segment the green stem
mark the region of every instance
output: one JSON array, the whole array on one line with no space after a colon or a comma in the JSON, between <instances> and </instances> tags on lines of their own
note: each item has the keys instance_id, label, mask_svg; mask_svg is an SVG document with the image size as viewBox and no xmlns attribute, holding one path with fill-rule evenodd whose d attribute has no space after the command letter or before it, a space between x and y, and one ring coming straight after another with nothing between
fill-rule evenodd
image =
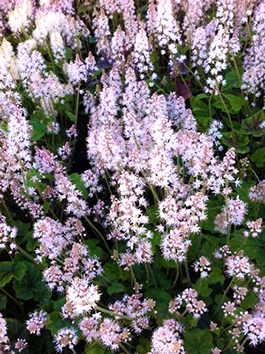
<instances>
[{"instance_id":1,"label":"green stem","mask_svg":"<svg viewBox=\"0 0 265 354\"><path fill-rule=\"evenodd\" d=\"M227 332L230 328L234 327L234 323L232 324L220 331L220 334L224 332Z\"/></svg>"},{"instance_id":2,"label":"green stem","mask_svg":"<svg viewBox=\"0 0 265 354\"><path fill-rule=\"evenodd\" d=\"M65 265L64 260L63 260L58 257L55 258L56 262L57 262L61 264L63 267Z\"/></svg>"},{"instance_id":3,"label":"green stem","mask_svg":"<svg viewBox=\"0 0 265 354\"><path fill-rule=\"evenodd\" d=\"M109 280L107 280L109 279L102 274L100 274L97 279L100 278L104 279L107 283L111 285L113 283Z\"/></svg>"},{"instance_id":4,"label":"green stem","mask_svg":"<svg viewBox=\"0 0 265 354\"><path fill-rule=\"evenodd\" d=\"M11 295L3 288L0 288L1 291L7 296L15 302L20 309L23 314L24 314L23 308L22 307L16 299Z\"/></svg>"},{"instance_id":5,"label":"green stem","mask_svg":"<svg viewBox=\"0 0 265 354\"><path fill-rule=\"evenodd\" d=\"M185 86L188 92L190 92L190 89L187 84L182 74L181 75L181 71L179 74L180 74L181 79L183 82L183 83Z\"/></svg>"},{"instance_id":6,"label":"green stem","mask_svg":"<svg viewBox=\"0 0 265 354\"><path fill-rule=\"evenodd\" d=\"M202 236L201 232L198 236L197 250L196 255L198 255L201 248ZM199 226L200 228L200 225Z\"/></svg>"},{"instance_id":7,"label":"green stem","mask_svg":"<svg viewBox=\"0 0 265 354\"><path fill-rule=\"evenodd\" d=\"M227 347L222 351L225 352L230 349L231 349L231 346L233 342L233 339L231 339L228 344Z\"/></svg>"},{"instance_id":8,"label":"green stem","mask_svg":"<svg viewBox=\"0 0 265 354\"><path fill-rule=\"evenodd\" d=\"M183 312L184 313L179 314L182 316L180 317L184 317L187 313L188 312L186 308Z\"/></svg>"},{"instance_id":9,"label":"green stem","mask_svg":"<svg viewBox=\"0 0 265 354\"><path fill-rule=\"evenodd\" d=\"M150 184L146 175L143 170L142 173L146 182L148 185L151 191L155 201L155 203L159 204L157 203L159 203L159 199L155 191L155 190L151 184ZM140 153L141 153L141 147L136 138L135 134L133 134L133 137L137 148Z\"/></svg>"},{"instance_id":10,"label":"green stem","mask_svg":"<svg viewBox=\"0 0 265 354\"><path fill-rule=\"evenodd\" d=\"M108 170L105 170L105 172L107 176L109 179L110 181L112 179L111 175Z\"/></svg>"},{"instance_id":11,"label":"green stem","mask_svg":"<svg viewBox=\"0 0 265 354\"><path fill-rule=\"evenodd\" d=\"M148 262L147 267L148 267L153 281L155 289L157 289L157 284L155 276L152 268L150 264Z\"/></svg>"},{"instance_id":12,"label":"green stem","mask_svg":"<svg viewBox=\"0 0 265 354\"><path fill-rule=\"evenodd\" d=\"M77 93L76 104L75 115L76 121L75 123L77 124L78 115L79 103L79 96L80 84L77 89Z\"/></svg>"},{"instance_id":13,"label":"green stem","mask_svg":"<svg viewBox=\"0 0 265 354\"><path fill-rule=\"evenodd\" d=\"M241 77L238 67L236 60L236 59L232 50L231 51L232 55L232 59L234 64L238 79L240 84L240 88L242 96L244 97L244 93L241 87ZM242 109L245 116L246 116L246 114L244 106L243 105Z\"/></svg>"},{"instance_id":14,"label":"green stem","mask_svg":"<svg viewBox=\"0 0 265 354\"><path fill-rule=\"evenodd\" d=\"M228 197L226 193L225 195L225 209L226 217L227 227L227 231L226 244L229 245L230 241L231 225L229 219L229 212L228 201ZM227 178L226 180L226 189L228 188L229 184L229 182Z\"/></svg>"},{"instance_id":15,"label":"green stem","mask_svg":"<svg viewBox=\"0 0 265 354\"><path fill-rule=\"evenodd\" d=\"M246 337L241 344L239 348L243 351L245 343L247 342L248 338L249 337Z\"/></svg>"},{"instance_id":16,"label":"green stem","mask_svg":"<svg viewBox=\"0 0 265 354\"><path fill-rule=\"evenodd\" d=\"M132 279L132 285L134 282L134 287L136 292L137 290L138 287L137 286L137 281L135 275L133 271L133 269L131 266L130 268Z\"/></svg>"},{"instance_id":17,"label":"green stem","mask_svg":"<svg viewBox=\"0 0 265 354\"><path fill-rule=\"evenodd\" d=\"M52 64L53 68L55 67L53 58L49 43L47 45L47 51Z\"/></svg>"},{"instance_id":18,"label":"green stem","mask_svg":"<svg viewBox=\"0 0 265 354\"><path fill-rule=\"evenodd\" d=\"M80 92L79 94L80 87L80 83L79 86L77 88L76 93L77 91L76 98L75 115L75 124L77 130L78 111L79 107L79 98ZM72 162L74 157L74 153L76 145L77 140L78 139L74 138L73 143L71 158L69 162L69 168L72 164ZM71 138L70 141L71 143Z\"/></svg>"},{"instance_id":19,"label":"green stem","mask_svg":"<svg viewBox=\"0 0 265 354\"><path fill-rule=\"evenodd\" d=\"M134 320L134 318L124 315L120 315L114 312L103 308L99 306L97 306L96 305L95 310L97 310L104 313L108 314L114 317L120 317L118 318L132 321Z\"/></svg>"},{"instance_id":20,"label":"green stem","mask_svg":"<svg viewBox=\"0 0 265 354\"><path fill-rule=\"evenodd\" d=\"M7 206L3 197L1 200L1 202L7 214L10 219L11 222L13 220L12 215Z\"/></svg>"},{"instance_id":21,"label":"green stem","mask_svg":"<svg viewBox=\"0 0 265 354\"><path fill-rule=\"evenodd\" d=\"M165 96L166 94L166 93L164 89L159 86L158 85L155 81L154 83L155 85ZM159 92L159 91L158 90L158 92Z\"/></svg>"},{"instance_id":22,"label":"green stem","mask_svg":"<svg viewBox=\"0 0 265 354\"><path fill-rule=\"evenodd\" d=\"M213 94L212 93L209 99L208 106L210 117L212 117L212 115L211 102Z\"/></svg>"},{"instance_id":23,"label":"green stem","mask_svg":"<svg viewBox=\"0 0 265 354\"><path fill-rule=\"evenodd\" d=\"M226 296L234 281L234 277L233 277L225 291L220 302L217 307L212 316L215 316L221 307Z\"/></svg>"},{"instance_id":24,"label":"green stem","mask_svg":"<svg viewBox=\"0 0 265 354\"><path fill-rule=\"evenodd\" d=\"M173 283L173 287L175 287L177 283L179 276L179 265L177 262L176 269L176 275Z\"/></svg>"},{"instance_id":25,"label":"green stem","mask_svg":"<svg viewBox=\"0 0 265 354\"><path fill-rule=\"evenodd\" d=\"M169 267L167 265L166 270L166 276L165 276L167 279L169 272Z\"/></svg>"},{"instance_id":26,"label":"green stem","mask_svg":"<svg viewBox=\"0 0 265 354\"><path fill-rule=\"evenodd\" d=\"M232 55L233 63L234 61L235 68L239 82L241 82L241 78L239 70L237 64L233 51L231 51Z\"/></svg>"},{"instance_id":27,"label":"green stem","mask_svg":"<svg viewBox=\"0 0 265 354\"><path fill-rule=\"evenodd\" d=\"M26 196L29 200L30 199L30 195L28 191L28 186L27 188L26 181L24 167L24 163L21 161L20 160L21 174L23 182L26 192Z\"/></svg>"},{"instance_id":28,"label":"green stem","mask_svg":"<svg viewBox=\"0 0 265 354\"><path fill-rule=\"evenodd\" d=\"M24 250L17 244L16 243L16 248L23 254L28 258L36 265L41 269L43 269L43 268L38 262L37 263L35 259Z\"/></svg>"},{"instance_id":29,"label":"green stem","mask_svg":"<svg viewBox=\"0 0 265 354\"><path fill-rule=\"evenodd\" d=\"M256 178L259 183L260 181L260 180L256 173L252 168L251 171L254 175Z\"/></svg>"},{"instance_id":30,"label":"green stem","mask_svg":"<svg viewBox=\"0 0 265 354\"><path fill-rule=\"evenodd\" d=\"M51 208L51 204L46 202L40 189L36 184L36 188L38 192L39 193L42 200L45 206L46 205L48 204L48 211L50 211L50 212L53 217L53 218L57 220L58 219L57 217Z\"/></svg>"},{"instance_id":31,"label":"green stem","mask_svg":"<svg viewBox=\"0 0 265 354\"><path fill-rule=\"evenodd\" d=\"M185 67L193 76L199 84L202 90L204 91L204 88L202 84L197 78L196 76L190 68L186 65L184 61L182 63Z\"/></svg>"},{"instance_id":32,"label":"green stem","mask_svg":"<svg viewBox=\"0 0 265 354\"><path fill-rule=\"evenodd\" d=\"M257 207L255 211L255 219L258 219L258 217L260 209L260 202L259 204L258 202Z\"/></svg>"},{"instance_id":33,"label":"green stem","mask_svg":"<svg viewBox=\"0 0 265 354\"><path fill-rule=\"evenodd\" d=\"M150 280L149 271L146 263L144 263L145 269L146 270L147 282L146 280L147 284L151 281Z\"/></svg>"},{"instance_id":34,"label":"green stem","mask_svg":"<svg viewBox=\"0 0 265 354\"><path fill-rule=\"evenodd\" d=\"M227 233L226 240L226 244L229 245L230 243L231 228L231 223L229 223L227 227Z\"/></svg>"},{"instance_id":35,"label":"green stem","mask_svg":"<svg viewBox=\"0 0 265 354\"><path fill-rule=\"evenodd\" d=\"M187 278L189 286L192 286L192 284L189 272L187 259L185 259L184 264Z\"/></svg>"},{"instance_id":36,"label":"green stem","mask_svg":"<svg viewBox=\"0 0 265 354\"><path fill-rule=\"evenodd\" d=\"M87 222L89 225L96 233L100 238L104 244L108 251L111 256L111 251L104 237L94 224L90 221L86 215L84 217Z\"/></svg>"},{"instance_id":37,"label":"green stem","mask_svg":"<svg viewBox=\"0 0 265 354\"><path fill-rule=\"evenodd\" d=\"M105 171L104 176L107 186L108 190L110 194L111 197L112 194L111 189L108 181L106 172Z\"/></svg>"},{"instance_id":38,"label":"green stem","mask_svg":"<svg viewBox=\"0 0 265 354\"><path fill-rule=\"evenodd\" d=\"M125 353L126 354L130 354L125 347L126 346L124 346L120 343L119 342L119 346Z\"/></svg>"},{"instance_id":39,"label":"green stem","mask_svg":"<svg viewBox=\"0 0 265 354\"><path fill-rule=\"evenodd\" d=\"M160 204L158 203L160 202L155 190L153 187L148 181L144 174L143 174L148 185L151 191L154 198L156 204Z\"/></svg>"},{"instance_id":40,"label":"green stem","mask_svg":"<svg viewBox=\"0 0 265 354\"><path fill-rule=\"evenodd\" d=\"M228 109L226 104L224 100L223 99L222 95L219 89L219 87L217 87L218 91L218 94L224 107L229 119L230 127L232 131L232 135L234 131L234 129L231 116Z\"/></svg>"}]
</instances>

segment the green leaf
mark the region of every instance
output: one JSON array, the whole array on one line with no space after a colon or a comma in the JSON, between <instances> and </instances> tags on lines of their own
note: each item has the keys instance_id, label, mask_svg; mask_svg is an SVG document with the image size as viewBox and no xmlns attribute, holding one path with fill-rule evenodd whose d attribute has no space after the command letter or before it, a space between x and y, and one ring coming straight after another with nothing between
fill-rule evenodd
<instances>
[{"instance_id":1,"label":"green leaf","mask_svg":"<svg viewBox=\"0 0 265 354\"><path fill-rule=\"evenodd\" d=\"M249 292L246 297L240 304L240 306L244 308L245 310L249 309L253 309L257 301L257 297L256 296L253 292Z\"/></svg>"},{"instance_id":2,"label":"green leaf","mask_svg":"<svg viewBox=\"0 0 265 354\"><path fill-rule=\"evenodd\" d=\"M111 261L110 261L104 265L104 273L106 278L111 282L116 282L121 279L122 280L126 280L130 274L118 266L118 264L114 263Z\"/></svg>"},{"instance_id":3,"label":"green leaf","mask_svg":"<svg viewBox=\"0 0 265 354\"><path fill-rule=\"evenodd\" d=\"M103 73L103 69L98 69L100 70L96 70L95 73L94 71L92 76L91 74L91 80L99 79L97 78Z\"/></svg>"},{"instance_id":4,"label":"green leaf","mask_svg":"<svg viewBox=\"0 0 265 354\"><path fill-rule=\"evenodd\" d=\"M15 279L20 281L24 276L27 270L27 266L25 265L23 261L19 262L18 262L14 265L13 270L14 277Z\"/></svg>"},{"instance_id":5,"label":"green leaf","mask_svg":"<svg viewBox=\"0 0 265 354\"><path fill-rule=\"evenodd\" d=\"M211 353L212 345L212 335L210 331L205 329L204 330L198 329L191 329L193 330L186 331L184 334L184 346L188 353L193 354L209 354Z\"/></svg>"},{"instance_id":6,"label":"green leaf","mask_svg":"<svg viewBox=\"0 0 265 354\"><path fill-rule=\"evenodd\" d=\"M146 352L145 348L141 345L137 345L136 350L137 354L146 354Z\"/></svg>"},{"instance_id":7,"label":"green leaf","mask_svg":"<svg viewBox=\"0 0 265 354\"><path fill-rule=\"evenodd\" d=\"M66 59L72 61L70 60L74 60L73 59L72 49L68 47L65 47L65 55Z\"/></svg>"},{"instance_id":8,"label":"green leaf","mask_svg":"<svg viewBox=\"0 0 265 354\"><path fill-rule=\"evenodd\" d=\"M70 181L75 184L75 185L80 192L81 192L82 196L86 199L88 198L88 192L85 186L83 181L82 181L81 177L78 173L74 173L70 175Z\"/></svg>"},{"instance_id":9,"label":"green leaf","mask_svg":"<svg viewBox=\"0 0 265 354\"><path fill-rule=\"evenodd\" d=\"M200 255L211 254L218 248L219 239L210 235L204 235L206 234L202 235L203 241L202 239L202 244L200 247ZM198 246L197 244L196 247ZM198 253L198 248L197 251Z\"/></svg>"},{"instance_id":10,"label":"green leaf","mask_svg":"<svg viewBox=\"0 0 265 354\"><path fill-rule=\"evenodd\" d=\"M248 152L249 150L249 138L245 134L240 131L236 130L233 130L233 132L227 132L223 133L223 138L222 140L225 145L229 147L235 147L237 152L244 154Z\"/></svg>"},{"instance_id":11,"label":"green leaf","mask_svg":"<svg viewBox=\"0 0 265 354\"><path fill-rule=\"evenodd\" d=\"M212 121L212 117L206 116L207 115L203 116L200 116L196 115L196 120L201 127L205 130L209 127Z\"/></svg>"},{"instance_id":12,"label":"green leaf","mask_svg":"<svg viewBox=\"0 0 265 354\"><path fill-rule=\"evenodd\" d=\"M59 312L64 304L65 304L65 297L62 298L55 301L53 301L53 308L54 310Z\"/></svg>"},{"instance_id":13,"label":"green leaf","mask_svg":"<svg viewBox=\"0 0 265 354\"><path fill-rule=\"evenodd\" d=\"M15 265L13 261L3 261L5 262L0 262L0 287L3 287L12 280L13 277L18 280L21 280L25 274L27 269L23 263L24 262L17 262Z\"/></svg>"},{"instance_id":14,"label":"green leaf","mask_svg":"<svg viewBox=\"0 0 265 354\"><path fill-rule=\"evenodd\" d=\"M202 224L202 229L205 230L213 232L215 232L215 225L212 220L214 220L216 215L221 211L222 205L215 200L209 200L207 204L208 205L207 212L207 218Z\"/></svg>"},{"instance_id":15,"label":"green leaf","mask_svg":"<svg viewBox=\"0 0 265 354\"><path fill-rule=\"evenodd\" d=\"M253 260L254 259L256 260L259 266L264 266L265 264L264 249L264 245L260 245L252 243L247 243L244 247L244 249L249 258Z\"/></svg>"},{"instance_id":16,"label":"green leaf","mask_svg":"<svg viewBox=\"0 0 265 354\"><path fill-rule=\"evenodd\" d=\"M17 227L19 236L23 236L27 234L28 234L29 230L31 226L31 224L29 223L24 222L20 221L13 221L13 223L12 224ZM23 240L24 242L24 239Z\"/></svg>"},{"instance_id":17,"label":"green leaf","mask_svg":"<svg viewBox=\"0 0 265 354\"><path fill-rule=\"evenodd\" d=\"M19 283L14 283L14 289L16 293L16 297L17 297L24 300L28 300L34 297L34 293L33 292L29 287L21 286L20 287Z\"/></svg>"},{"instance_id":18,"label":"green leaf","mask_svg":"<svg viewBox=\"0 0 265 354\"><path fill-rule=\"evenodd\" d=\"M146 350L146 352L149 352L151 349L151 344L150 339L149 339L145 337L140 337L139 341L139 345L140 343Z\"/></svg>"},{"instance_id":19,"label":"green leaf","mask_svg":"<svg viewBox=\"0 0 265 354\"><path fill-rule=\"evenodd\" d=\"M198 94L195 98L196 100L201 99L208 98L208 95L205 93L202 93Z\"/></svg>"},{"instance_id":20,"label":"green leaf","mask_svg":"<svg viewBox=\"0 0 265 354\"><path fill-rule=\"evenodd\" d=\"M136 350L137 354L145 354L151 350L150 339L148 339L144 337L140 337L139 342L139 343L136 348Z\"/></svg>"},{"instance_id":21,"label":"green leaf","mask_svg":"<svg viewBox=\"0 0 265 354\"><path fill-rule=\"evenodd\" d=\"M13 262L11 261L2 261L4 262L0 262L0 287L3 287L12 280L13 276Z\"/></svg>"},{"instance_id":22,"label":"green leaf","mask_svg":"<svg viewBox=\"0 0 265 354\"><path fill-rule=\"evenodd\" d=\"M163 290L153 289L149 289L145 292L145 296L152 299L157 301L161 301L167 303L169 303L172 299L172 298L168 293Z\"/></svg>"},{"instance_id":23,"label":"green leaf","mask_svg":"<svg viewBox=\"0 0 265 354\"><path fill-rule=\"evenodd\" d=\"M150 241L153 247L155 248L155 246L159 246L161 243L161 234L159 232L151 230L153 234L153 236L151 240Z\"/></svg>"},{"instance_id":24,"label":"green leaf","mask_svg":"<svg viewBox=\"0 0 265 354\"><path fill-rule=\"evenodd\" d=\"M261 148L256 151L251 156L251 161L253 161L256 165L258 167L264 167L265 165L265 147L264 147L262 148Z\"/></svg>"},{"instance_id":25,"label":"green leaf","mask_svg":"<svg viewBox=\"0 0 265 354\"><path fill-rule=\"evenodd\" d=\"M28 351L24 351L25 354L35 354L54 353L54 348L52 335L51 335L50 331L44 330L41 332L41 336L30 336L30 344L28 348Z\"/></svg>"},{"instance_id":26,"label":"green leaf","mask_svg":"<svg viewBox=\"0 0 265 354\"><path fill-rule=\"evenodd\" d=\"M235 69L233 69L225 75L226 84L222 86L222 91L226 91L232 88L240 88L241 84L241 82L238 77L238 75Z\"/></svg>"},{"instance_id":27,"label":"green leaf","mask_svg":"<svg viewBox=\"0 0 265 354\"><path fill-rule=\"evenodd\" d=\"M198 293L200 296L204 298L208 298L211 293L212 293L212 289L210 288L209 288L208 284L207 279L205 279L199 278L194 286L194 288Z\"/></svg>"},{"instance_id":28,"label":"green leaf","mask_svg":"<svg viewBox=\"0 0 265 354\"><path fill-rule=\"evenodd\" d=\"M104 268L104 273L107 278L110 282L117 282L119 279L119 271L117 271L118 269L117 270L118 265L109 262L105 264L103 268Z\"/></svg>"},{"instance_id":29,"label":"green leaf","mask_svg":"<svg viewBox=\"0 0 265 354\"><path fill-rule=\"evenodd\" d=\"M2 121L1 123L0 121L0 130L4 130L2 131L6 132L8 131L8 124L7 123Z\"/></svg>"},{"instance_id":30,"label":"green leaf","mask_svg":"<svg viewBox=\"0 0 265 354\"><path fill-rule=\"evenodd\" d=\"M21 280L21 270L17 270L17 277L13 284L14 289L17 297L24 300L28 300L34 297L37 299L47 295L47 291L45 285L42 280L42 277L40 271L37 266L34 265L26 261L22 262L26 268L26 270L24 266L23 270L25 273L24 277Z\"/></svg>"},{"instance_id":31,"label":"green leaf","mask_svg":"<svg viewBox=\"0 0 265 354\"><path fill-rule=\"evenodd\" d=\"M77 15L80 15L86 13L87 9L87 6L85 4L81 4L80 6L79 4L77 11Z\"/></svg>"},{"instance_id":32,"label":"green leaf","mask_svg":"<svg viewBox=\"0 0 265 354\"><path fill-rule=\"evenodd\" d=\"M29 121L33 129L32 131L31 140L33 141L37 141L41 139L45 134L47 132L47 128L45 123L43 122L43 118L45 118L45 117L42 111L38 111L34 112Z\"/></svg>"},{"instance_id":33,"label":"green leaf","mask_svg":"<svg viewBox=\"0 0 265 354\"><path fill-rule=\"evenodd\" d=\"M155 260L157 264L158 269L159 268L161 268L161 266L167 268L175 268L176 270L176 261L171 259L169 260L165 259L163 255L158 252L156 252L156 258Z\"/></svg>"},{"instance_id":34,"label":"green leaf","mask_svg":"<svg viewBox=\"0 0 265 354\"><path fill-rule=\"evenodd\" d=\"M241 237L237 236L239 237L233 237L231 240L231 248L232 252L236 252L242 249L243 249L245 253L250 259L251 260L256 260L257 263L259 267L265 266L264 247L264 242L259 242L258 240L254 240L250 238L249 239L242 236Z\"/></svg>"},{"instance_id":35,"label":"green leaf","mask_svg":"<svg viewBox=\"0 0 265 354\"><path fill-rule=\"evenodd\" d=\"M6 319L8 331L8 337L11 339L17 339L19 336L24 326L16 319L10 318L8 318Z\"/></svg>"},{"instance_id":36,"label":"green leaf","mask_svg":"<svg viewBox=\"0 0 265 354\"><path fill-rule=\"evenodd\" d=\"M98 342L94 341L92 343L88 344L86 344L85 351L86 354L104 354L105 352L105 350Z\"/></svg>"},{"instance_id":37,"label":"green leaf","mask_svg":"<svg viewBox=\"0 0 265 354\"><path fill-rule=\"evenodd\" d=\"M113 283L112 285L107 288L107 291L109 295L112 295L114 293L126 292L126 287L121 283Z\"/></svg>"},{"instance_id":38,"label":"green leaf","mask_svg":"<svg viewBox=\"0 0 265 354\"><path fill-rule=\"evenodd\" d=\"M172 299L172 297L166 292L162 290L154 289L150 289L145 292L145 296L152 299L156 301L156 306L155 306L157 313L156 317L156 321L158 326L162 325L163 321L167 318L168 318L168 309L169 303Z\"/></svg>"},{"instance_id":39,"label":"green leaf","mask_svg":"<svg viewBox=\"0 0 265 354\"><path fill-rule=\"evenodd\" d=\"M92 44L92 43L96 43L97 41L98 40L94 37L90 36L88 39L88 42Z\"/></svg>"},{"instance_id":40,"label":"green leaf","mask_svg":"<svg viewBox=\"0 0 265 354\"><path fill-rule=\"evenodd\" d=\"M222 101L219 96L214 96L212 100L213 101L212 106L218 109L220 109L223 111L221 112L227 113L226 110L226 109Z\"/></svg>"},{"instance_id":41,"label":"green leaf","mask_svg":"<svg viewBox=\"0 0 265 354\"><path fill-rule=\"evenodd\" d=\"M72 113L70 112L66 112L67 115L72 122L76 123L76 116Z\"/></svg>"},{"instance_id":42,"label":"green leaf","mask_svg":"<svg viewBox=\"0 0 265 354\"><path fill-rule=\"evenodd\" d=\"M164 272L163 272L159 269L156 267L157 268L153 268L154 278L156 279L157 285L159 289L164 289L162 290L167 291L171 289L172 285L172 281L170 279L166 278ZM137 274L138 276L138 273Z\"/></svg>"},{"instance_id":43,"label":"green leaf","mask_svg":"<svg viewBox=\"0 0 265 354\"><path fill-rule=\"evenodd\" d=\"M261 123L265 121L265 112L262 110L259 111L253 115L247 118L242 121L242 131L246 134L251 134L255 137L260 137L265 135L265 128L261 129L260 127Z\"/></svg>"},{"instance_id":44,"label":"green leaf","mask_svg":"<svg viewBox=\"0 0 265 354\"><path fill-rule=\"evenodd\" d=\"M28 240L26 247L28 251L33 252L37 246L38 245L38 241L34 239L33 240L32 238Z\"/></svg>"},{"instance_id":45,"label":"green leaf","mask_svg":"<svg viewBox=\"0 0 265 354\"><path fill-rule=\"evenodd\" d=\"M100 259L102 259L104 256L104 252L101 247L97 246L99 244L99 240L95 239L88 239L90 240L85 240L85 244L88 246L89 254L90 254L99 258Z\"/></svg>"},{"instance_id":46,"label":"green leaf","mask_svg":"<svg viewBox=\"0 0 265 354\"><path fill-rule=\"evenodd\" d=\"M221 349L224 349L225 347L225 342L224 338L217 338L216 341L217 347ZM216 332L218 331L217 329Z\"/></svg>"},{"instance_id":47,"label":"green leaf","mask_svg":"<svg viewBox=\"0 0 265 354\"><path fill-rule=\"evenodd\" d=\"M6 307L7 300L7 296L3 294L0 294L0 310L4 310Z\"/></svg>"},{"instance_id":48,"label":"green leaf","mask_svg":"<svg viewBox=\"0 0 265 354\"><path fill-rule=\"evenodd\" d=\"M194 112L197 117L197 114L201 116L209 116L209 108L207 104L201 100L196 98L197 97L191 97L190 100L193 112Z\"/></svg>"},{"instance_id":49,"label":"green leaf","mask_svg":"<svg viewBox=\"0 0 265 354\"><path fill-rule=\"evenodd\" d=\"M146 215L147 214L149 218L149 222L154 223L156 223L158 220L158 213L157 206L155 205L150 206L146 211Z\"/></svg>"},{"instance_id":50,"label":"green leaf","mask_svg":"<svg viewBox=\"0 0 265 354\"><path fill-rule=\"evenodd\" d=\"M247 182L243 181L242 182L240 185L241 186L236 187L236 192L243 201L248 202L249 202L249 190L252 185L249 185ZM249 214L248 216L250 216ZM254 215L253 216L254 218Z\"/></svg>"},{"instance_id":51,"label":"green leaf","mask_svg":"<svg viewBox=\"0 0 265 354\"><path fill-rule=\"evenodd\" d=\"M36 122L32 123L33 128L33 132L31 138L32 141L37 141L41 139L46 133L46 125L44 123L40 122Z\"/></svg>"},{"instance_id":52,"label":"green leaf","mask_svg":"<svg viewBox=\"0 0 265 354\"><path fill-rule=\"evenodd\" d=\"M46 323L45 327L50 330L52 335L55 335L60 329L65 327L70 326L70 321L68 320L63 319L60 312L55 311L51 313L50 313L48 317L47 323Z\"/></svg>"},{"instance_id":53,"label":"green leaf","mask_svg":"<svg viewBox=\"0 0 265 354\"><path fill-rule=\"evenodd\" d=\"M234 112L231 113L235 113L239 112L244 105L245 103L245 98L240 95L227 94L223 93L222 95L228 100L231 107Z\"/></svg>"},{"instance_id":54,"label":"green leaf","mask_svg":"<svg viewBox=\"0 0 265 354\"><path fill-rule=\"evenodd\" d=\"M222 274L222 270L219 268L213 267L212 270L207 279L209 284L214 284L218 283L223 284L225 280L225 276Z\"/></svg>"}]
</instances>

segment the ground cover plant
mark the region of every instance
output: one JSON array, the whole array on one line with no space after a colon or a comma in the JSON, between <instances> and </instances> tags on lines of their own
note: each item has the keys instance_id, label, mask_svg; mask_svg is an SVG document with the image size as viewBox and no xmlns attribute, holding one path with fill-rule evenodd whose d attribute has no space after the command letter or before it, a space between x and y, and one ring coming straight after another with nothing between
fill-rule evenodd
<instances>
[{"instance_id":1,"label":"ground cover plant","mask_svg":"<svg viewBox=\"0 0 265 354\"><path fill-rule=\"evenodd\" d=\"M265 68L265 1L251 0L94 0L0 0L0 7L0 353L44 354L53 353L96 354L205 354L262 353L265 336L265 234L263 224L265 208L265 126L264 103Z\"/></svg>"}]
</instances>

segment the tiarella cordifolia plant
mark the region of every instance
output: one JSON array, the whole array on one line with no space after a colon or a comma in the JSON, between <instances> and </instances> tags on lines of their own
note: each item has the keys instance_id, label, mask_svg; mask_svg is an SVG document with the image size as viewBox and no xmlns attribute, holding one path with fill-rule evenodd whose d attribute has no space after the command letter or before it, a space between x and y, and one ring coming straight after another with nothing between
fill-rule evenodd
<instances>
[{"instance_id":1,"label":"tiarella cordifolia plant","mask_svg":"<svg viewBox=\"0 0 265 354\"><path fill-rule=\"evenodd\" d=\"M264 82L265 0L152 0L148 1L118 0L13 0L0 2L0 248L0 354L70 353L79 354L211 354L254 353L265 342L265 277L263 216L265 211L265 147Z\"/></svg>"}]
</instances>

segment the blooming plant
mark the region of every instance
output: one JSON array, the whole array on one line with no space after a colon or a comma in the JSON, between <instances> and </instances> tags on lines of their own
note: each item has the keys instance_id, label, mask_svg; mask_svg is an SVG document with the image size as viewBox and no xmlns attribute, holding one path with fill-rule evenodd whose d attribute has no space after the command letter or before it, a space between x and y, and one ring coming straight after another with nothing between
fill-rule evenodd
<instances>
[{"instance_id":1,"label":"blooming plant","mask_svg":"<svg viewBox=\"0 0 265 354\"><path fill-rule=\"evenodd\" d=\"M1 0L0 5L0 300L0 354L72 353L77 354L210 354L257 353L265 341L265 234L263 224L265 208L265 117L264 113L265 65L265 0L137 0Z\"/></svg>"}]
</instances>

